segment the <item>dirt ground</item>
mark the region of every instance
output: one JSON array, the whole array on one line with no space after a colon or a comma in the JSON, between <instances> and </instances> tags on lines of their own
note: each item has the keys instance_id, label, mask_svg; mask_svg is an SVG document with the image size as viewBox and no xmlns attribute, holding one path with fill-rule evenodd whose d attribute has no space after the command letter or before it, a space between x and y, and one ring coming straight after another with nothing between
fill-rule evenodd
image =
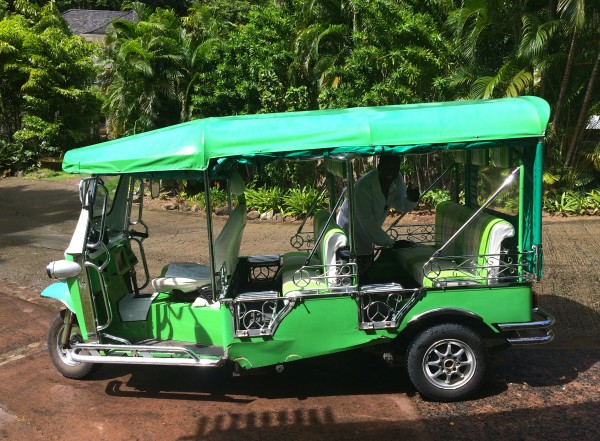
<instances>
[{"instance_id":1,"label":"dirt ground","mask_svg":"<svg viewBox=\"0 0 600 441\"><path fill-rule=\"evenodd\" d=\"M47 262L61 258L73 231L80 208L76 192L78 180L55 182L0 178L0 378L0 439L126 439L303 439L400 439L409 437L417 440L456 439L536 440L545 438L591 440L600 439L597 417L600 400L600 246L600 218L545 218L544 228L544 281L538 285L541 306L556 315L556 341L546 346L508 349L492 356L486 385L475 399L459 403L442 404L423 401L413 389L400 368L389 368L369 354L349 353L291 365L283 375L235 378L220 370L202 371L178 368L161 368L105 366L89 381L71 381L57 375L45 351L45 335L50 318L60 306L40 298L38 293L51 282L44 274ZM174 260L206 263L206 224L203 216L149 208L143 215L151 236L145 243L152 277L158 274L165 264ZM252 221L246 226L241 254L256 255L290 250L289 240L300 223ZM215 218L215 231L223 225L224 218Z\"/></svg>"}]
</instances>

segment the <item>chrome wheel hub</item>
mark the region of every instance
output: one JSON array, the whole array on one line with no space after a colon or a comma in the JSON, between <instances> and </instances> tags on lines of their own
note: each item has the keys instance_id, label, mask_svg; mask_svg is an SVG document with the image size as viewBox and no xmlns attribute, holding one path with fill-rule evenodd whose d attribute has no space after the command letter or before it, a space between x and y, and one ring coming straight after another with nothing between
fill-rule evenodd
<instances>
[{"instance_id":1,"label":"chrome wheel hub","mask_svg":"<svg viewBox=\"0 0 600 441\"><path fill-rule=\"evenodd\" d=\"M444 339L436 342L430 346L424 354L422 366L425 376L431 384L439 388L446 389L456 389L461 387L468 383L475 373L476 365L475 355L470 347L462 341L453 339Z\"/></svg>"}]
</instances>

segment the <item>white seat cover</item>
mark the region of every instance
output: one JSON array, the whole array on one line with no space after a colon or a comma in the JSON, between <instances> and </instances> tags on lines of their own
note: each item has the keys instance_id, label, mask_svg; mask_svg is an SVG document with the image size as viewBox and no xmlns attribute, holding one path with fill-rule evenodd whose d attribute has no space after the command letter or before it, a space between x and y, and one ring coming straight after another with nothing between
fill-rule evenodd
<instances>
[{"instance_id":1,"label":"white seat cover","mask_svg":"<svg viewBox=\"0 0 600 441\"><path fill-rule=\"evenodd\" d=\"M211 288L210 268L196 263L182 262L175 262L169 264L164 277L158 278L152 280L152 286L155 291L162 292L168 291L176 289L186 292L192 291L203 288Z\"/></svg>"}]
</instances>

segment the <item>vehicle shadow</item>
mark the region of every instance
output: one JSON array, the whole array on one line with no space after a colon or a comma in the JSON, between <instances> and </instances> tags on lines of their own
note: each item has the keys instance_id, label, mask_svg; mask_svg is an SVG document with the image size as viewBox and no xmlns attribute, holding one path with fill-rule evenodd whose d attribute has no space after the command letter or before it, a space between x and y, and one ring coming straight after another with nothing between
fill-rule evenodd
<instances>
[{"instance_id":1,"label":"vehicle shadow","mask_svg":"<svg viewBox=\"0 0 600 441\"><path fill-rule=\"evenodd\" d=\"M376 415L372 418L351 422L339 412L335 413L331 408L285 409L277 411L262 411L231 413L221 413L199 417L195 433L177 438L181 441L200 440L262 439L311 440L363 440L367 439L394 440L408 439L415 441L440 439L461 441L478 439L502 441L547 439L549 433L553 439L576 439L582 441L592 441L598 439L599 431L595 423L596 402L567 405L550 405L542 410L522 408L496 411L492 410L456 417L447 417L441 414L431 418L424 418L423 422L404 419L400 412L383 404L381 410L386 419Z\"/></svg>"},{"instance_id":2,"label":"vehicle shadow","mask_svg":"<svg viewBox=\"0 0 600 441\"><path fill-rule=\"evenodd\" d=\"M388 367L376 353L357 350L286 364L283 374L276 374L274 368L256 371L264 375L249 375L233 378L231 368L197 370L196 368L123 366L107 365L96 374L96 379L113 379L107 386L106 393L117 396L150 396L166 399L232 400L232 396L271 398L303 398L321 396L400 393L414 395L415 391L402 367ZM556 323L557 340L549 344L530 346L517 346L504 350L492 351L489 358L487 379L481 390L473 399L479 399L500 394L507 390L509 384L526 384L532 387L542 387L566 385L572 382L600 360L600 339L595 338L583 340L571 337L566 339L560 336L565 324ZM544 306L553 314L552 305L560 303L563 313L600 321L599 313L581 304L562 297L546 296ZM130 374L126 383L115 379ZM596 346L586 344L595 340Z\"/></svg>"},{"instance_id":3,"label":"vehicle shadow","mask_svg":"<svg viewBox=\"0 0 600 441\"><path fill-rule=\"evenodd\" d=\"M414 394L408 379L401 368L389 368L383 360L371 353L360 351L348 352L287 364L283 373L277 374L274 368L258 370L256 374L249 373L241 376L233 376L233 369L229 366L217 369L205 369L157 366L153 367L137 366L104 366L93 378L97 380L113 378L107 385L106 393L114 396L133 397L138 396L166 399L184 399L214 401L235 401L248 402L258 398L276 399L285 398L307 399L308 397L400 393ZM126 382L115 378L130 375Z\"/></svg>"}]
</instances>

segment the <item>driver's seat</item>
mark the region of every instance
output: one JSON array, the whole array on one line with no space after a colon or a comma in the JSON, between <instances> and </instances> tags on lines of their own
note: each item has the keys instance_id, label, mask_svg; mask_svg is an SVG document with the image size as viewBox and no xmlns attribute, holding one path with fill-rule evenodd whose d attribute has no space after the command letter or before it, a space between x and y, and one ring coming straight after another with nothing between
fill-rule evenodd
<instances>
[{"instance_id":1,"label":"driver's seat","mask_svg":"<svg viewBox=\"0 0 600 441\"><path fill-rule=\"evenodd\" d=\"M247 211L244 197L245 185L239 173L234 173L230 180L230 192L238 197L239 202L230 214L226 223L214 242L215 271L224 273L225 277L230 278L235 273L243 232L246 222ZM187 292L198 290L211 290L211 275L209 266L188 262L172 262L163 269L162 276L152 280L152 288L158 292L165 292L176 290Z\"/></svg>"}]
</instances>

